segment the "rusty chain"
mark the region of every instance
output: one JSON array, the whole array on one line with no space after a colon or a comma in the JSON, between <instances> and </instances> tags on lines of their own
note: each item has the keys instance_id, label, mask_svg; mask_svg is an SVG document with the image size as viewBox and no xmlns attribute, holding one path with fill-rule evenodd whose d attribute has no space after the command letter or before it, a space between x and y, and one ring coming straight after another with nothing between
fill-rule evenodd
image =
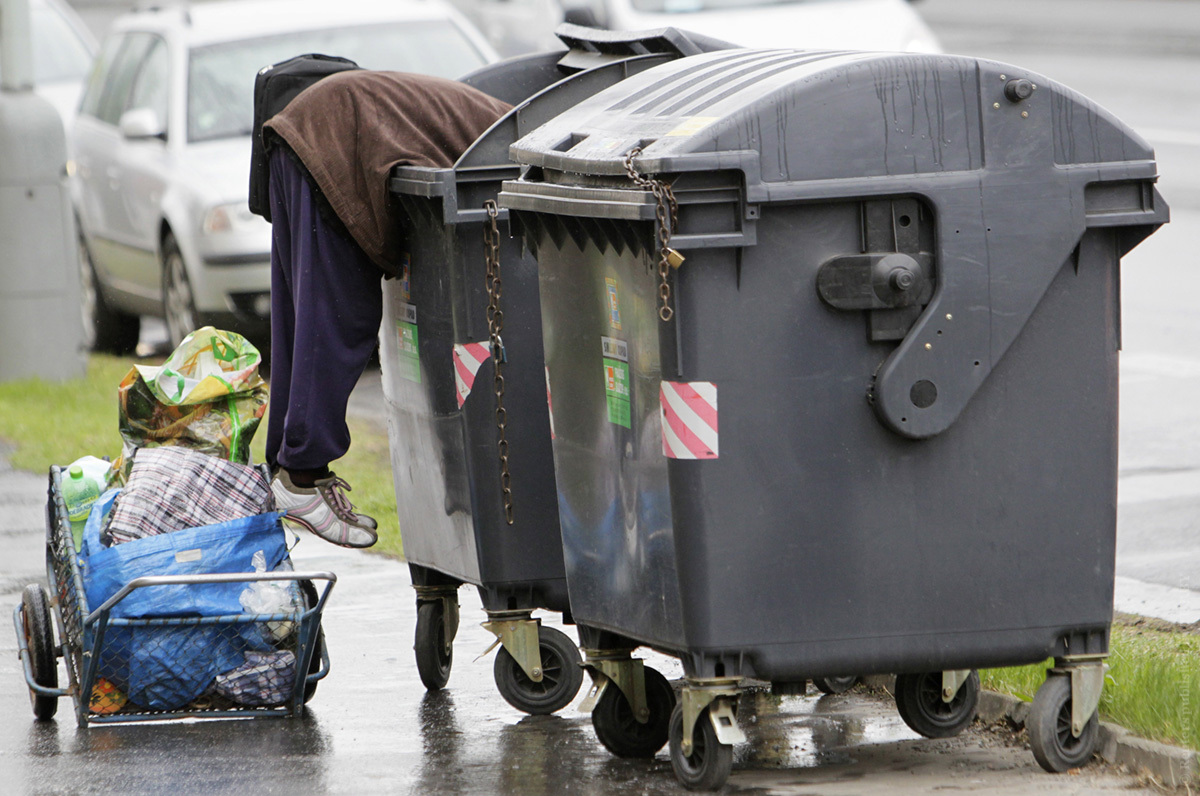
<instances>
[{"instance_id":1,"label":"rusty chain","mask_svg":"<svg viewBox=\"0 0 1200 796\"><path fill-rule=\"evenodd\" d=\"M643 150L639 147L635 147L625 156L624 165L628 176L638 186L650 191L655 198L656 208L658 249L659 295L661 302L659 314L662 321L667 322L673 317L674 311L670 305L671 289L668 279L668 275L673 259L679 260L679 254L670 248L669 243L677 223L678 213L678 205L671 186L663 181L644 176L638 172L633 161Z\"/></svg>"},{"instance_id":2,"label":"rusty chain","mask_svg":"<svg viewBox=\"0 0 1200 796\"><path fill-rule=\"evenodd\" d=\"M501 470L501 484L506 522L510 525L514 525L514 512L508 456L508 442L506 438L506 411L504 406L505 384L503 372L506 357L501 335L503 328L503 313L500 306L503 285L500 270L499 253L498 210L495 200L486 200L483 205L489 219L483 228L486 266L486 286L489 299L487 314L492 359L494 367L494 389L496 400L496 421L498 432L498 451Z\"/></svg>"}]
</instances>

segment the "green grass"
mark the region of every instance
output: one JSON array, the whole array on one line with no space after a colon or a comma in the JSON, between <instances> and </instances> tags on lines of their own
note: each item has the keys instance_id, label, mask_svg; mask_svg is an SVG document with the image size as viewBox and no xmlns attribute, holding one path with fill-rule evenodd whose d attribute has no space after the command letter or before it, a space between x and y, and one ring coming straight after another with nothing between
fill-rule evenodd
<instances>
[{"instance_id":1,"label":"green grass","mask_svg":"<svg viewBox=\"0 0 1200 796\"><path fill-rule=\"evenodd\" d=\"M1114 624L1111 641L1110 670L1107 676L1100 708L1102 718L1116 723L1143 737L1200 750L1200 635L1171 633ZM1049 661L1043 664L981 672L982 686L1030 701L1045 678L1045 670L1054 664Z\"/></svg>"},{"instance_id":2,"label":"green grass","mask_svg":"<svg viewBox=\"0 0 1200 796\"><path fill-rule=\"evenodd\" d=\"M118 430L117 387L137 359L92 355L84 378L61 383L49 383L35 378L0 384L0 438L16 447L9 457L13 467L44 474L51 464L65 465L84 455L116 457L121 454L121 440ZM386 434L361 421L350 420L353 444L346 456L331 465L353 488L350 498L359 510L378 519L380 526L380 542L371 550L400 558L402 551ZM263 461L266 430L265 420L250 447L255 461Z\"/></svg>"}]
</instances>

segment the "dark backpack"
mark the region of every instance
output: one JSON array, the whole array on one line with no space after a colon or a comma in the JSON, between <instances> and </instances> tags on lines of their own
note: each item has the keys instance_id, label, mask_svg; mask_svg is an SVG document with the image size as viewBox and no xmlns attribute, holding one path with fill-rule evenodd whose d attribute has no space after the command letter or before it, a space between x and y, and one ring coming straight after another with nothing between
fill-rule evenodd
<instances>
[{"instance_id":1,"label":"dark backpack","mask_svg":"<svg viewBox=\"0 0 1200 796\"><path fill-rule=\"evenodd\" d=\"M313 53L301 55L263 68L256 76L254 91L254 108L248 204L250 211L270 221L269 192L269 170L266 145L263 135L263 124L281 111L303 90L327 76L339 72L360 68L354 61L344 58Z\"/></svg>"}]
</instances>

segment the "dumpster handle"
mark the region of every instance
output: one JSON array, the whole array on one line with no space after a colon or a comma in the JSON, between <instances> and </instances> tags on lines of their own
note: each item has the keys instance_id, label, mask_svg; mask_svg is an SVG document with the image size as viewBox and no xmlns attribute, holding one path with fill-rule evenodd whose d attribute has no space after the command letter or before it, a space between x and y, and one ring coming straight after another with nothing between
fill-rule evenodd
<instances>
[{"instance_id":1,"label":"dumpster handle","mask_svg":"<svg viewBox=\"0 0 1200 796\"><path fill-rule=\"evenodd\" d=\"M651 191L656 200L657 236L659 247L658 271L660 276L659 295L661 302L659 313L662 322L669 322L675 312L670 305L671 288L667 278L671 267L677 268L683 263L683 255L668 246L678 220L678 205L671 186L661 180L645 177L638 172L633 162L635 158L643 152L640 146L630 150L625 157L624 164L628 177L638 186Z\"/></svg>"},{"instance_id":2,"label":"dumpster handle","mask_svg":"<svg viewBox=\"0 0 1200 796\"><path fill-rule=\"evenodd\" d=\"M506 411L504 406L505 384L503 373L506 356L501 335L503 328L503 312L500 307L502 291L499 256L498 208L495 200L486 200L483 206L489 220L483 227L486 268L486 287L489 299L487 314L492 359L494 367L494 390L496 398L496 421L498 432L498 451L501 470L501 484L506 522L510 526L514 524L514 512L508 456L508 442L506 436Z\"/></svg>"}]
</instances>

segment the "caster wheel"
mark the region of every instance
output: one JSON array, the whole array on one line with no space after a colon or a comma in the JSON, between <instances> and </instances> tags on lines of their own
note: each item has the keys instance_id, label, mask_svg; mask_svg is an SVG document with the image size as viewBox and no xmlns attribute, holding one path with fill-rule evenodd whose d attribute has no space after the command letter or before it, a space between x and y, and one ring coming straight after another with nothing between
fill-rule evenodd
<instances>
[{"instance_id":1,"label":"caster wheel","mask_svg":"<svg viewBox=\"0 0 1200 796\"><path fill-rule=\"evenodd\" d=\"M825 694L839 694L847 692L857 684L859 680L859 676L844 676L840 677L813 678L813 683L819 690Z\"/></svg>"},{"instance_id":2,"label":"caster wheel","mask_svg":"<svg viewBox=\"0 0 1200 796\"><path fill-rule=\"evenodd\" d=\"M950 703L942 700L942 672L898 675L896 679L895 698L898 712L906 724L917 733L928 738L943 738L956 736L971 723L975 715L980 689L979 675L974 670Z\"/></svg>"},{"instance_id":3,"label":"caster wheel","mask_svg":"<svg viewBox=\"0 0 1200 796\"><path fill-rule=\"evenodd\" d=\"M674 690L664 676L652 668L644 667L646 699L649 712L648 721L644 724L638 722L624 694L612 682L607 686L592 712L592 723L598 739L615 756L625 758L652 758L668 741L670 720L675 704Z\"/></svg>"},{"instance_id":4,"label":"caster wheel","mask_svg":"<svg viewBox=\"0 0 1200 796\"><path fill-rule=\"evenodd\" d=\"M1041 767L1050 773L1060 773L1086 764L1092 758L1098 739L1098 713L1093 713L1078 738L1073 735L1071 726L1072 702L1070 676L1050 675L1038 690L1032 703L1029 717L1026 724L1033 755Z\"/></svg>"},{"instance_id":5,"label":"caster wheel","mask_svg":"<svg viewBox=\"0 0 1200 796\"><path fill-rule=\"evenodd\" d=\"M541 682L532 681L512 656L502 646L497 655L494 665L494 679L500 694L512 707L532 715L546 715L565 707L575 698L582 684L583 673L578 649L568 636L553 628L539 627L538 632L543 674Z\"/></svg>"},{"instance_id":6,"label":"caster wheel","mask_svg":"<svg viewBox=\"0 0 1200 796\"><path fill-rule=\"evenodd\" d=\"M683 709L680 703L672 712L669 730L669 747L672 766L677 779L687 790L710 791L720 789L728 779L732 767L733 747L722 743L718 740L707 707L701 712L696 722L693 737L693 750L691 755L685 757L682 752L683 724Z\"/></svg>"},{"instance_id":7,"label":"caster wheel","mask_svg":"<svg viewBox=\"0 0 1200 796\"><path fill-rule=\"evenodd\" d=\"M418 671L421 680L428 690L435 691L445 687L448 681L453 661L452 638L446 638L444 618L444 603L440 600L419 602L414 646Z\"/></svg>"},{"instance_id":8,"label":"caster wheel","mask_svg":"<svg viewBox=\"0 0 1200 796\"><path fill-rule=\"evenodd\" d=\"M31 584L23 591L22 604L23 628L34 680L38 685L49 688L58 688L57 654L54 643L52 620L48 596L43 586ZM41 695L30 690L30 696L34 714L37 720L49 720L56 714L58 697Z\"/></svg>"}]
</instances>

